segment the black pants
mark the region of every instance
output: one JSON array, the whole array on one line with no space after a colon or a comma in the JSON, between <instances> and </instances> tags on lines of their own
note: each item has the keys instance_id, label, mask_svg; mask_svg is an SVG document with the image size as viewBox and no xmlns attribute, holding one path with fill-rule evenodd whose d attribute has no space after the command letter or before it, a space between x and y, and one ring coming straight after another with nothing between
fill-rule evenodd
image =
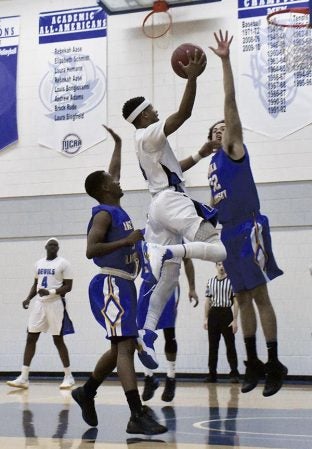
<instances>
[{"instance_id":1,"label":"black pants","mask_svg":"<svg viewBox=\"0 0 312 449\"><path fill-rule=\"evenodd\" d=\"M222 335L225 341L227 358L231 371L237 371L237 364L238 366L237 355L235 345L235 337L232 328L228 326L233 320L233 315L231 307L211 307L208 316L208 329L209 351L209 357L208 364L210 373L216 373L217 371L218 356L219 344L221 336Z\"/></svg>"}]
</instances>

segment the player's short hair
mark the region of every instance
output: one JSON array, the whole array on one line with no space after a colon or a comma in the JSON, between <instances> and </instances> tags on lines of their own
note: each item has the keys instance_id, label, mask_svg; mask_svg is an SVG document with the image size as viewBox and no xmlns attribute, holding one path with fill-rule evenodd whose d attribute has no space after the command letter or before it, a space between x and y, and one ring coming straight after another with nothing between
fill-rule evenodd
<instances>
[{"instance_id":1,"label":"player's short hair","mask_svg":"<svg viewBox=\"0 0 312 449\"><path fill-rule=\"evenodd\" d=\"M209 129L208 136L208 140L210 140L211 142L212 138L212 133L215 126L221 123L225 123L224 119L220 120L214 123Z\"/></svg>"},{"instance_id":2,"label":"player's short hair","mask_svg":"<svg viewBox=\"0 0 312 449\"><path fill-rule=\"evenodd\" d=\"M142 96L138 96L140 97L135 97L130 99L124 103L122 110L122 114L126 121L131 114L139 105L145 101L145 98Z\"/></svg>"},{"instance_id":3,"label":"player's short hair","mask_svg":"<svg viewBox=\"0 0 312 449\"><path fill-rule=\"evenodd\" d=\"M92 197L98 201L99 201L100 190L101 186L103 183L103 173L105 176L106 172L103 170L99 171L95 171L88 175L85 181L85 189L87 194Z\"/></svg>"}]
</instances>

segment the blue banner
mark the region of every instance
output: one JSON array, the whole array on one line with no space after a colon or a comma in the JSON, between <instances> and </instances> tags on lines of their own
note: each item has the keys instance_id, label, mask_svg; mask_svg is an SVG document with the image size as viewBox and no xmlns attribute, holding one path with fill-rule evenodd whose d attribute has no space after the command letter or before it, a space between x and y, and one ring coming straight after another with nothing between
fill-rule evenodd
<instances>
[{"instance_id":1,"label":"blue banner","mask_svg":"<svg viewBox=\"0 0 312 449\"><path fill-rule=\"evenodd\" d=\"M1 150L18 140L17 124L16 97L16 84L17 62L18 49L19 27L19 19L18 15L13 17L0 17L0 150Z\"/></svg>"},{"instance_id":2,"label":"blue banner","mask_svg":"<svg viewBox=\"0 0 312 449\"><path fill-rule=\"evenodd\" d=\"M98 7L94 7L90 8L78 8L74 10L66 10L41 13L39 19L39 44L57 42L97 38L106 36L106 28L107 24L106 15L102 8Z\"/></svg>"}]
</instances>

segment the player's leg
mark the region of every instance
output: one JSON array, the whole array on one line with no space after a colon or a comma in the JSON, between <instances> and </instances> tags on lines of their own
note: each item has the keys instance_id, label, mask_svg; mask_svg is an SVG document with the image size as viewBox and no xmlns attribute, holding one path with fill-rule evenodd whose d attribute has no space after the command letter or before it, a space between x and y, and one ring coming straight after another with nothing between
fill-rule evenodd
<instances>
[{"instance_id":1,"label":"player's leg","mask_svg":"<svg viewBox=\"0 0 312 449\"><path fill-rule=\"evenodd\" d=\"M193 201L186 195L182 193L169 190L159 193L153 201L150 208L146 236L147 242L159 243L164 246L172 252L173 257L182 257L195 258L217 262L225 259L226 253L224 246L219 237L218 233L215 228L215 211L209 207ZM153 229L158 227L178 236L188 242L181 245L182 239L177 245L177 241L172 245L164 240L149 238L149 223Z\"/></svg>"},{"instance_id":2,"label":"player's leg","mask_svg":"<svg viewBox=\"0 0 312 449\"><path fill-rule=\"evenodd\" d=\"M98 361L92 373L89 378L83 386L79 387L72 391L72 396L81 408L84 421L91 426L97 426L98 422L94 399L97 393L98 388L106 378L110 375L117 365L117 343L111 342L111 348L102 355Z\"/></svg>"},{"instance_id":3,"label":"player's leg","mask_svg":"<svg viewBox=\"0 0 312 449\"><path fill-rule=\"evenodd\" d=\"M251 391L256 387L260 379L265 377L264 365L258 358L256 346L256 340L257 320L251 292L247 291L243 291L235 294L238 302L241 321L241 325L243 334L247 356L247 361L245 362L246 368L243 384L241 390L244 393Z\"/></svg>"},{"instance_id":4,"label":"player's leg","mask_svg":"<svg viewBox=\"0 0 312 449\"><path fill-rule=\"evenodd\" d=\"M56 347L62 363L64 370L64 378L60 386L60 389L65 389L70 388L75 385L75 381L72 374L70 364L68 349L64 341L64 337L61 335L53 335L53 340Z\"/></svg>"},{"instance_id":5,"label":"player's leg","mask_svg":"<svg viewBox=\"0 0 312 449\"><path fill-rule=\"evenodd\" d=\"M69 333L74 333L73 327L66 310L64 298L51 302L44 303L45 314L48 325L47 331L53 336L53 341L61 360L64 371L64 377L60 387L62 389L68 389L75 385L75 381L72 375L69 356L68 349L64 341L64 334Z\"/></svg>"},{"instance_id":6,"label":"player's leg","mask_svg":"<svg viewBox=\"0 0 312 449\"><path fill-rule=\"evenodd\" d=\"M167 372L164 390L162 394L161 399L166 402L171 402L175 395L176 382L175 375L175 370L177 354L177 350L178 348L175 333L175 327L163 328L165 343L165 353L167 361Z\"/></svg>"},{"instance_id":7,"label":"player's leg","mask_svg":"<svg viewBox=\"0 0 312 449\"><path fill-rule=\"evenodd\" d=\"M39 338L41 332L31 332L27 331L27 336L23 359L23 364L22 368L21 373L15 380L10 380L6 382L8 386L26 389L29 387L29 375L30 365L36 350L36 344Z\"/></svg>"},{"instance_id":8,"label":"player's leg","mask_svg":"<svg viewBox=\"0 0 312 449\"><path fill-rule=\"evenodd\" d=\"M44 304L38 299L34 299L34 303L29 316L28 323L28 327L27 336L23 359L23 364L20 377L19 375L17 379L10 381L6 381L9 386L21 388L28 388L29 384L29 373L30 365L35 353L36 349L36 345L41 332L46 332L48 328L48 323L46 315L45 310Z\"/></svg>"},{"instance_id":9,"label":"player's leg","mask_svg":"<svg viewBox=\"0 0 312 449\"><path fill-rule=\"evenodd\" d=\"M150 299L151 294L155 286L155 283L148 281L144 278L142 281L139 292L137 307L137 324L139 329L143 328L145 322ZM155 391L159 385L159 381L154 374L153 370L149 369L144 366L144 386L142 394L142 400L146 401L150 400L153 396ZM144 273L145 276L145 271L143 267Z\"/></svg>"},{"instance_id":10,"label":"player's leg","mask_svg":"<svg viewBox=\"0 0 312 449\"><path fill-rule=\"evenodd\" d=\"M137 385L137 380L134 365L134 353L136 346L136 342L134 338L128 338L116 337L117 347L118 345L117 366L117 372L121 383L131 412L131 416L126 429L127 433L152 435L166 432L167 428L157 423L148 412L147 408L142 406Z\"/></svg>"},{"instance_id":11,"label":"player's leg","mask_svg":"<svg viewBox=\"0 0 312 449\"><path fill-rule=\"evenodd\" d=\"M156 369L158 365L156 354L154 348L154 342L157 337L156 330L158 322L163 311L171 296L178 284L178 280L180 271L180 260L177 264L174 260L165 263L159 280L151 294L145 322L142 329L139 330L139 337L138 341L140 348L138 355L143 365L150 369Z\"/></svg>"},{"instance_id":12,"label":"player's leg","mask_svg":"<svg viewBox=\"0 0 312 449\"><path fill-rule=\"evenodd\" d=\"M253 295L258 309L262 327L266 342L268 353L268 362L266 365L266 380L263 392L263 396L270 396L276 393L282 386L284 379L287 374L288 370L278 359L277 327L275 311L274 310L268 293L267 284L259 286L253 290Z\"/></svg>"}]
</instances>

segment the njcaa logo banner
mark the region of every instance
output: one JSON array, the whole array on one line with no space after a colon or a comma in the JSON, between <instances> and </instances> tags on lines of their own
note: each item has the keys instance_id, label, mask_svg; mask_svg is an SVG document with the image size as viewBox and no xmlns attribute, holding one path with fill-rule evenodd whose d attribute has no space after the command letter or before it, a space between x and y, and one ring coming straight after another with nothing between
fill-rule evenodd
<instances>
[{"instance_id":1,"label":"njcaa logo banner","mask_svg":"<svg viewBox=\"0 0 312 449\"><path fill-rule=\"evenodd\" d=\"M39 143L44 146L58 151L67 156L74 156L102 141L103 137L103 129L101 124L106 122L106 64L107 44L106 13L99 7L90 7L41 13L39 17L40 75L39 91L40 109Z\"/></svg>"},{"instance_id":2,"label":"njcaa logo banner","mask_svg":"<svg viewBox=\"0 0 312 449\"><path fill-rule=\"evenodd\" d=\"M0 17L0 150L1 150L18 140L16 104L16 81L17 63L19 32L19 25L20 19L19 15L14 17Z\"/></svg>"}]
</instances>

